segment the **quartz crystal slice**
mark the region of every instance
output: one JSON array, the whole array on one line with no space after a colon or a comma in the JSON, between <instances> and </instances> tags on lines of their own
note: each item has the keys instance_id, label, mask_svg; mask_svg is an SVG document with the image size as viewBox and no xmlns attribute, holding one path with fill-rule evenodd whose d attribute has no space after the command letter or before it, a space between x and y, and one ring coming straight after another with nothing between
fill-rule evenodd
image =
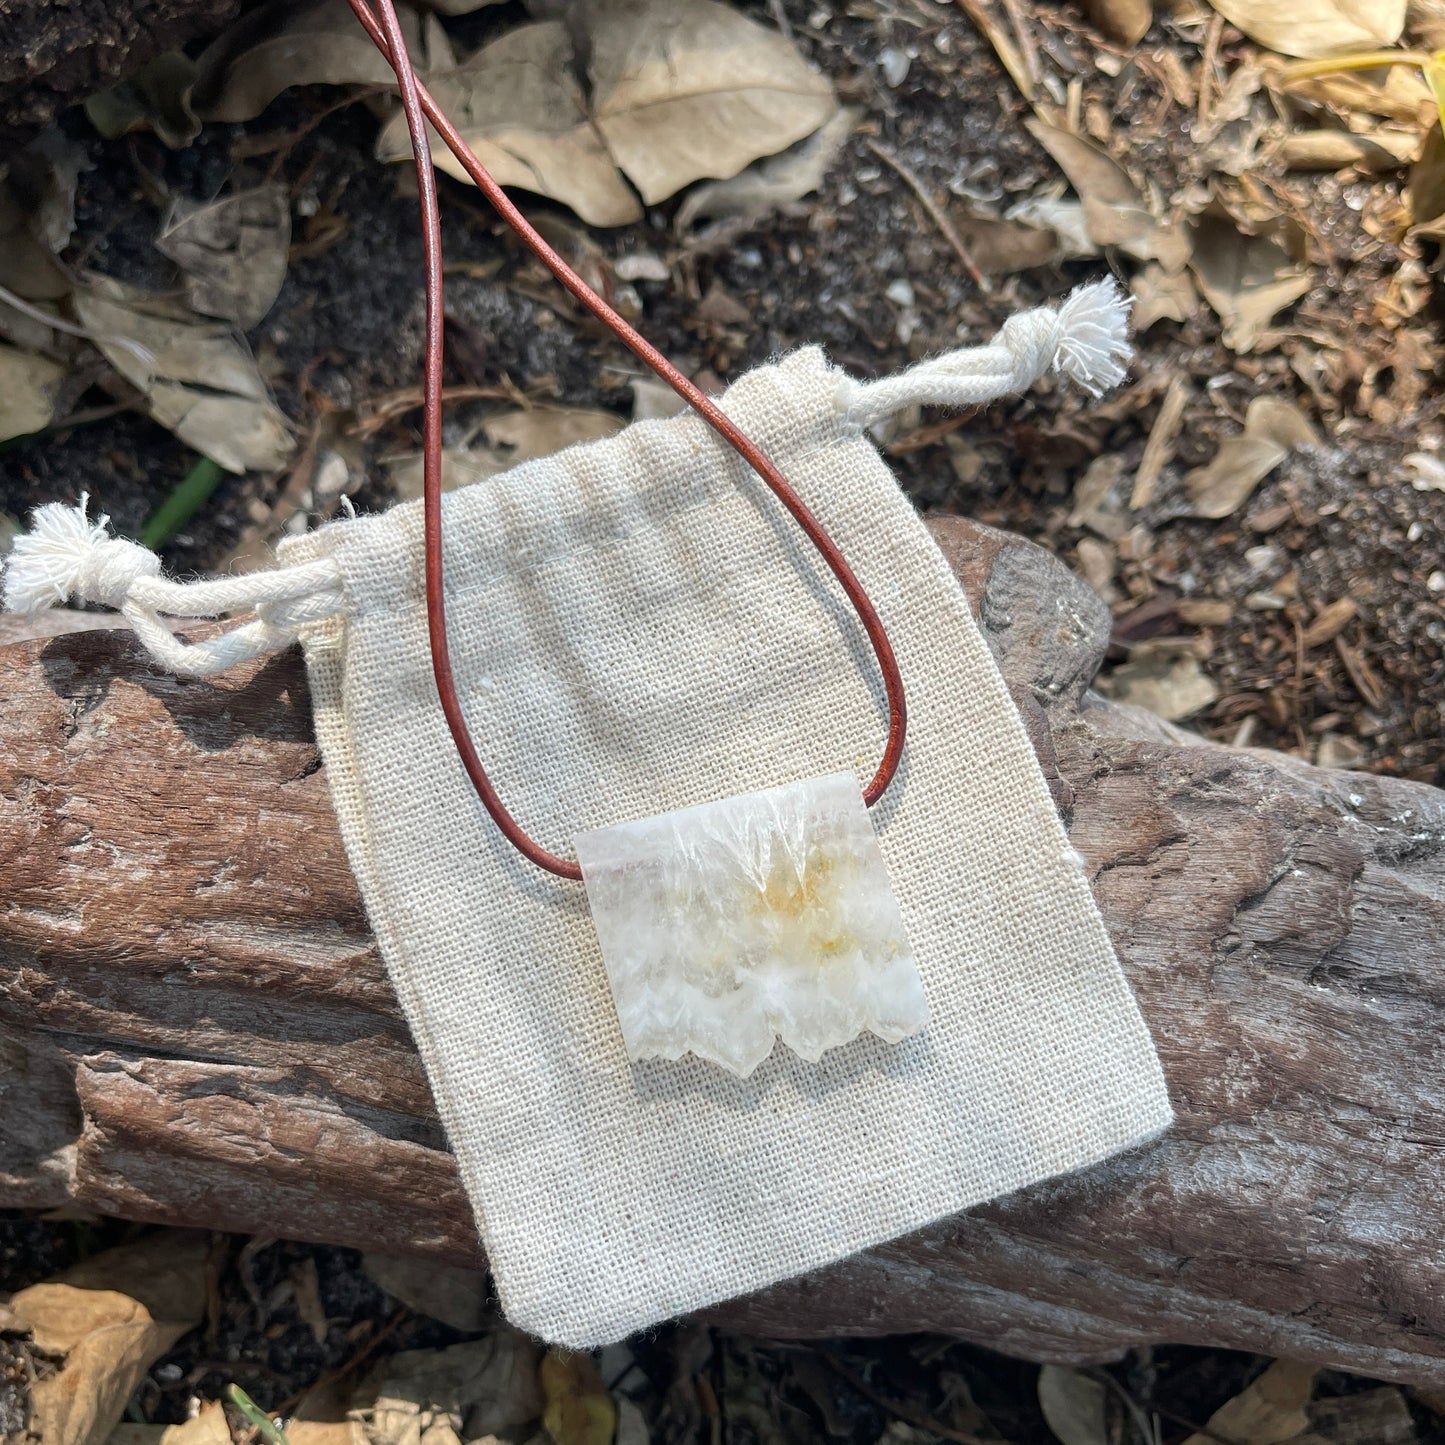
<instances>
[{"instance_id":1,"label":"quartz crystal slice","mask_svg":"<svg viewBox=\"0 0 1445 1445\"><path fill-rule=\"evenodd\" d=\"M584 833L575 846L629 1057L678 1059L688 1051L746 1078L770 1052L777 1037L809 1061L869 1030L891 1044L920 1031L927 1021L927 1004L873 827L854 776L841 773Z\"/></svg>"}]
</instances>

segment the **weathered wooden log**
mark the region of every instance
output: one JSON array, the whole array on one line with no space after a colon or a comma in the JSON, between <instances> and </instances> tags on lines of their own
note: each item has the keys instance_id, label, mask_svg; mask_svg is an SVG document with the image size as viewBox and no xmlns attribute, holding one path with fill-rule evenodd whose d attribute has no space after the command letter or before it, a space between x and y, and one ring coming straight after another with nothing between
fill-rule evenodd
<instances>
[{"instance_id":1,"label":"weathered wooden log","mask_svg":"<svg viewBox=\"0 0 1445 1445\"><path fill-rule=\"evenodd\" d=\"M1195 1342L1292 1355L1408 1382L1445 1384L1445 1044L1445 794L1416 783L1314 769L1278 754L1220 748L1086 691L1108 639L1108 610L1052 557L1030 544L957 520L934 524L1008 675L1164 1060L1180 1118L1157 1143L1070 1178L1043 1185L719 1311L716 1317L757 1332L803 1335L941 1329L1037 1359L1093 1360L1143 1342ZM283 1235L476 1264L474 1232L420 1069L375 952L336 831L312 735L301 660L288 654L215 683L182 682L151 670L125 634L107 631L13 644L0 657L0 1203L78 1206L129 1217Z\"/></svg>"}]
</instances>

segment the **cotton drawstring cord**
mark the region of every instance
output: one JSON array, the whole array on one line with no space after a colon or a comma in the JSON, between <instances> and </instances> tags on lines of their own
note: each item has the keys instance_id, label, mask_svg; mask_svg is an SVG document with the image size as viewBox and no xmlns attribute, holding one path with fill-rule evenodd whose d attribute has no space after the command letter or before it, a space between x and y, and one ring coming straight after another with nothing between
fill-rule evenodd
<instances>
[{"instance_id":1,"label":"cotton drawstring cord","mask_svg":"<svg viewBox=\"0 0 1445 1445\"><path fill-rule=\"evenodd\" d=\"M1034 382L1055 371L1066 375L1095 396L1122 381L1130 349L1127 337L1128 302L1111 278L1080 287L1056 307L1041 307L1011 316L989 344L951 351L877 382L840 381L835 403L849 424L868 427L914 403L954 407L981 404L1026 391Z\"/></svg>"},{"instance_id":2,"label":"cotton drawstring cord","mask_svg":"<svg viewBox=\"0 0 1445 1445\"><path fill-rule=\"evenodd\" d=\"M162 666L178 675L203 676L218 673L239 663L287 647L296 640L301 626L337 614L344 602L339 568L329 559L286 568L182 584L161 576L160 558L146 547L110 534L108 517L89 519L87 495L74 507L49 502L32 512L30 531L15 538L5 569L3 596L6 611L31 612L75 599L114 608L124 615L149 653ZM207 618L253 610L258 616L213 638L192 643L181 640L161 621L162 614L178 618Z\"/></svg>"},{"instance_id":3,"label":"cotton drawstring cord","mask_svg":"<svg viewBox=\"0 0 1445 1445\"><path fill-rule=\"evenodd\" d=\"M178 675L205 676L293 644L303 626L341 613L345 603L339 569L331 559L233 577L184 584L162 577L159 557L142 545L111 535L108 518L90 519L85 495L76 507L50 502L32 512L30 531L17 537L5 566L3 598L6 611L30 612L74 599L111 607L122 612L153 659ZM1109 280L1080 287L1060 305L1017 314L984 346L956 350L923 362L898 375L870 383L842 377L834 400L848 425L864 428L911 404L954 406L983 403L1023 390L1050 373L1062 373L1094 394L1121 381L1129 349L1126 336L1128 302ZM259 615L213 638L190 644L175 636L161 618L209 618L246 611Z\"/></svg>"}]
</instances>

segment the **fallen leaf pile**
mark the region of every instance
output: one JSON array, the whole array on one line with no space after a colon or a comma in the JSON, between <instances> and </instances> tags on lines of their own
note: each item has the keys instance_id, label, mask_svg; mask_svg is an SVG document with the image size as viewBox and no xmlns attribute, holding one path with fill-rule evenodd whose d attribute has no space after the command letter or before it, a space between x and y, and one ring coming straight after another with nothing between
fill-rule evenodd
<instances>
[{"instance_id":1,"label":"fallen leaf pile","mask_svg":"<svg viewBox=\"0 0 1445 1445\"><path fill-rule=\"evenodd\" d=\"M702 179L725 180L813 135L839 113L833 89L786 38L716 0L586 0L554 18L516 27L458 61L436 18L399 6L414 62L438 101L497 180L563 202L591 225L619 226L641 219L644 210ZM201 58L192 94L198 114L205 120L240 121L255 117L287 87L316 84L391 87L391 73L341 0L311 0L303 5L244 19ZM411 156L404 119L397 110L378 136L377 155L396 162ZM467 173L438 141L432 154L439 168L464 181ZM455 2L442 8L451 15L475 6Z\"/></svg>"},{"instance_id":2,"label":"fallen leaf pile","mask_svg":"<svg viewBox=\"0 0 1445 1445\"><path fill-rule=\"evenodd\" d=\"M54 1279L15 1293L6 1306L14 1331L23 1333L33 1354L44 1364L30 1391L31 1432L42 1445L93 1445L106 1439L148 1368L203 1318L207 1244L203 1235L174 1232L100 1254Z\"/></svg>"},{"instance_id":3,"label":"fallen leaf pile","mask_svg":"<svg viewBox=\"0 0 1445 1445\"><path fill-rule=\"evenodd\" d=\"M702 181L679 212L681 230L703 220L756 215L816 188L857 118L788 38L716 0L587 0L558 17L515 26L460 60L440 18L479 10L486 0L447 0L425 7L397 6L413 62L499 181L563 202L591 226L618 226L642 219L644 209ZM280 295L293 255L323 250L343 232L312 220L293 247L291 197L278 179L237 174L219 195L169 195L156 227L154 251L174 265L175 288L150 290L65 263L84 152L50 130L0 174L0 442L63 426L84 391L99 384L123 407L138 406L197 453L227 471L277 474L297 452L297 440L241 334L260 325ZM285 92L301 86L345 87L384 116L375 149L384 161L410 156L404 121L391 96L395 77L342 0L306 0L258 6L194 59L175 51L86 103L90 122L108 138L150 131L169 148L185 147L209 124L250 122ZM448 484L615 429L618 418L554 409L494 423L517 433L447 450ZM325 515L330 483L317 472L333 452L317 449L314 426L268 518L257 520L231 559L238 566L264 561L277 530L305 509ZM417 493L419 468L400 458L392 467L400 496ZM438 146L436 163L456 177L467 178L450 153Z\"/></svg>"},{"instance_id":4,"label":"fallen leaf pile","mask_svg":"<svg viewBox=\"0 0 1445 1445\"><path fill-rule=\"evenodd\" d=\"M237 328L253 327L269 311L286 277L290 214L283 188L271 181L203 203L177 199L158 228L156 250L175 261L181 294L153 293L98 273L79 273L56 259L69 241L78 168L51 144L52 132L31 147L24 159L37 165L43 184L38 203L32 174L27 205L14 178L0 182L0 440L37 433L61 421L66 409L94 384L140 402L152 417L189 446L231 472L275 470L295 448L291 431Z\"/></svg>"},{"instance_id":5,"label":"fallen leaf pile","mask_svg":"<svg viewBox=\"0 0 1445 1445\"><path fill-rule=\"evenodd\" d=\"M1072 481L1073 502L1044 528L1116 612L1115 648L1099 688L1174 721L1208 717L1213 737L1247 743L1260 720L1293 733L1284 746L1333 765L1355 765L1368 749L1347 747L1339 730L1353 714L1367 735L1387 692L1365 659L1377 613L1341 592L1353 584L1384 594L1373 578L1309 585L1308 573L1340 571L1309 533L1348 503L1319 497L1320 512L1302 502L1302 478L1336 475L1361 435L1423 428L1427 472L1440 442L1435 404L1445 353L1431 309L1445 224L1445 29L1438 7L1395 0L1219 0L1179 7L1129 0L1089 0L1089 30L1040 7L995 0L959 0L1027 107L1022 123L1055 170L1027 196L991 208L969 240L984 255L1007 221L1054 233L1054 256L1098 254L1129 280L1144 361L1124 393L1096 408L1073 435L1088 438ZM1148 437L1124 462L1106 439L1110 425L1137 416ZM1179 527L1204 521L1235 562L1195 562L1202 534ZM1004 270L1022 271L1039 262L1031 247L1004 249ZM1182 370L1147 363L1154 350L1186 363ZM1403 538L1420 543L1430 523L1406 523ZM1417 595L1435 573L1429 563L1412 578ZM1392 487L1397 479L1371 469L1371 486ZM1267 506L1256 500L1267 481L1279 489ZM1228 677L1216 649L1228 637ZM1380 285L1354 279L1384 271Z\"/></svg>"},{"instance_id":6,"label":"fallen leaf pile","mask_svg":"<svg viewBox=\"0 0 1445 1445\"><path fill-rule=\"evenodd\" d=\"M486 1274L425 1259L366 1255L269 1240L156 1229L0 1301L0 1437L9 1445L630 1445L753 1442L757 1445L916 1445L1054 1439L1062 1445L1210 1445L1426 1445L1405 1390L1326 1374L1317 1365L1207 1350L1134 1353L1117 1367L1030 1366L936 1334L859 1340L767 1341L685 1321L591 1353L549 1348L501 1319ZM1445 1404L1428 1390L1419 1390L1420 1411Z\"/></svg>"}]
</instances>

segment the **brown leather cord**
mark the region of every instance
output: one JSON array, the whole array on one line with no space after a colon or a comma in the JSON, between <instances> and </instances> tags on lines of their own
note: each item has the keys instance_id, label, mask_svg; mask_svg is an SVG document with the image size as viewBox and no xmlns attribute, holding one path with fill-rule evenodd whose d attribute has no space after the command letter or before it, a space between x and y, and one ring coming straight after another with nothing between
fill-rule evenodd
<instances>
[{"instance_id":1,"label":"brown leather cord","mask_svg":"<svg viewBox=\"0 0 1445 1445\"><path fill-rule=\"evenodd\" d=\"M354 13L395 71L416 164L425 255L426 301L423 431L425 585L432 661L440 702L460 758L486 810L505 837L530 861L562 878L581 880L579 864L542 848L519 825L501 801L475 750L455 684L447 643L443 573L441 497L443 329L443 266L437 189L425 124L428 120L485 197L562 285L689 404L750 464L808 537L856 610L880 665L889 707L889 731L879 768L862 795L869 807L881 797L897 771L906 736L906 702L899 666L880 617L847 561L802 499L760 449L707 397L593 291L540 236L487 171L416 77L392 0L374 0L379 21L364 0L348 0Z\"/></svg>"}]
</instances>

